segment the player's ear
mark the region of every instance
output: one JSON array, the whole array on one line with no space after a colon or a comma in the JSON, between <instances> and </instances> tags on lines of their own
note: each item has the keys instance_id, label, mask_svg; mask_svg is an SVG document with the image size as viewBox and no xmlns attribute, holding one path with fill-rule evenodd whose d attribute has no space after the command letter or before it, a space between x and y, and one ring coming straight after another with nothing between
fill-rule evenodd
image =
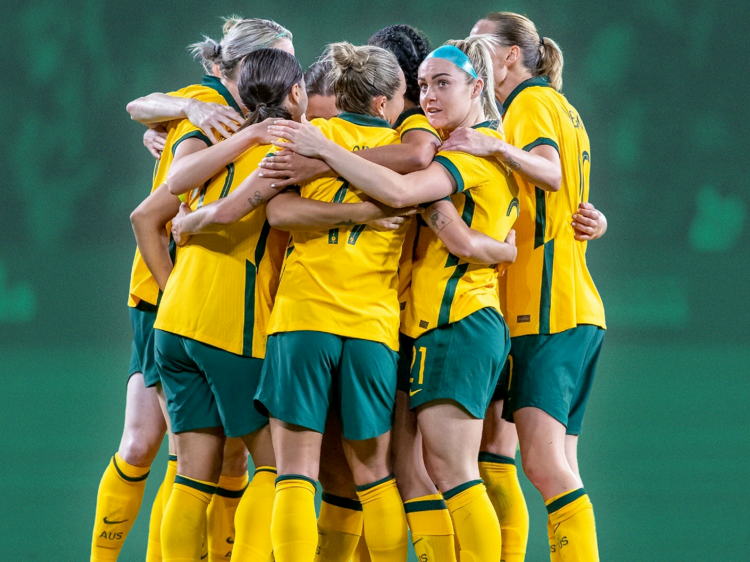
<instances>
[{"instance_id":1,"label":"player's ear","mask_svg":"<svg viewBox=\"0 0 750 562\"><path fill-rule=\"evenodd\" d=\"M384 95L380 95L374 97L371 102L371 107L374 114L386 119L385 109L387 102L387 97Z\"/></svg>"},{"instance_id":2,"label":"player's ear","mask_svg":"<svg viewBox=\"0 0 750 562\"><path fill-rule=\"evenodd\" d=\"M215 77L220 78L222 78L222 76L219 64L215 63L212 66L212 73Z\"/></svg>"},{"instance_id":3,"label":"player's ear","mask_svg":"<svg viewBox=\"0 0 750 562\"><path fill-rule=\"evenodd\" d=\"M513 45L510 49L506 57L506 62L508 65L512 64L519 59L521 53L520 49L517 45Z\"/></svg>"},{"instance_id":4,"label":"player's ear","mask_svg":"<svg viewBox=\"0 0 750 562\"><path fill-rule=\"evenodd\" d=\"M471 99L474 99L480 96L483 90L484 86L484 81L480 78L478 78L475 82L474 86L473 86L471 95Z\"/></svg>"}]
</instances>

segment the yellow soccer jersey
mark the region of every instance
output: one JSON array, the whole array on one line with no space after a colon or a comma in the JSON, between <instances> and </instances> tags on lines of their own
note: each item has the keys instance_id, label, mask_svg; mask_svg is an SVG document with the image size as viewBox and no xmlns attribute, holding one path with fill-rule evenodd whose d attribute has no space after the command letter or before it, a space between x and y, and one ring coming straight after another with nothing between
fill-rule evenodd
<instances>
[{"instance_id":1,"label":"yellow soccer jersey","mask_svg":"<svg viewBox=\"0 0 750 562\"><path fill-rule=\"evenodd\" d=\"M153 305L157 304L159 296L159 288L137 249L132 267L128 305L134 307L142 300ZM201 85L192 85L169 94L174 96L195 99L204 102L213 102L231 106L236 110L241 113L239 106L220 80L212 76L204 76L203 80ZM183 120L175 120L166 124L168 133L166 143L161 158L156 162L151 191L153 191L165 182L177 145L188 136L183 137L177 135L177 128ZM194 129L189 135L199 137L209 144L208 138L198 129Z\"/></svg>"},{"instance_id":2,"label":"yellow soccer jersey","mask_svg":"<svg viewBox=\"0 0 750 562\"><path fill-rule=\"evenodd\" d=\"M551 145L559 152L562 169L562 183L559 192L547 192L518 177L521 214L516 224L518 252L517 261L507 271L506 290L502 298L505 316L512 336L558 333L581 324L591 324L606 328L603 304L586 265L585 255L587 243L574 240L575 232L570 222L580 203L589 200L590 147L588 136L578 113L563 96L548 85L546 79L538 77L523 82L508 97L503 107L503 121L508 143L528 151L539 145Z\"/></svg>"},{"instance_id":3,"label":"yellow soccer jersey","mask_svg":"<svg viewBox=\"0 0 750 562\"><path fill-rule=\"evenodd\" d=\"M405 318L406 303L410 292L413 255L416 245L419 228L416 219L409 219L399 266L399 282L398 297L401 314L402 325ZM417 130L424 131L434 135L440 141L440 135L430 124L420 107L404 111L393 125L403 143L406 133Z\"/></svg>"},{"instance_id":4,"label":"yellow soccer jersey","mask_svg":"<svg viewBox=\"0 0 750 562\"><path fill-rule=\"evenodd\" d=\"M363 224L323 231L293 233L293 246L286 260L268 330L268 334L306 330L326 332L342 336L381 342L398 351L399 314L397 269L405 234L404 226L396 231L378 232ZM316 119L312 123L320 128L327 138L352 151L396 143L399 137L386 121L371 116L343 113L329 120ZM316 200L351 203L363 201L364 197L358 189L342 179L322 178L301 186L301 196Z\"/></svg>"},{"instance_id":5,"label":"yellow soccer jersey","mask_svg":"<svg viewBox=\"0 0 750 562\"><path fill-rule=\"evenodd\" d=\"M155 324L156 328L199 341L239 355L264 358L266 345L266 329L278 283L279 274L288 235L271 228L266 219L265 206L260 206L238 221L227 226L221 232L197 235L190 238L185 246L177 248L174 269L170 276L161 301ZM200 189L192 192L189 201L191 208L195 209L225 197L256 169L260 161L268 152L269 146L257 146L248 150Z\"/></svg>"},{"instance_id":6,"label":"yellow soccer jersey","mask_svg":"<svg viewBox=\"0 0 750 562\"><path fill-rule=\"evenodd\" d=\"M494 265L469 264L452 255L430 228L421 225L414 257L411 292L406 308L406 317L402 331L413 339L434 328L458 321L483 308L490 307L499 311L497 272ZM435 158L455 179L458 188L450 198L469 227L499 240L504 240L518 216L518 187L513 176L495 158L482 158L459 152L440 152ZM493 123L486 122L473 127L484 134L502 138L502 134L493 129Z\"/></svg>"}]
</instances>

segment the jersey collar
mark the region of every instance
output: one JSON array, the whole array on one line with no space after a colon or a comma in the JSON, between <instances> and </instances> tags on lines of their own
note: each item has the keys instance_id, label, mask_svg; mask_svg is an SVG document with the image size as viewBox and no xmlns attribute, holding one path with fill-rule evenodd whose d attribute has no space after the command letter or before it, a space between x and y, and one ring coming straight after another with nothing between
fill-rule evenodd
<instances>
[{"instance_id":1,"label":"jersey collar","mask_svg":"<svg viewBox=\"0 0 750 562\"><path fill-rule=\"evenodd\" d=\"M341 119L360 126L379 127L391 128L391 125L385 120L374 116L345 112L341 112L337 117Z\"/></svg>"},{"instance_id":2,"label":"jersey collar","mask_svg":"<svg viewBox=\"0 0 750 562\"><path fill-rule=\"evenodd\" d=\"M488 120L483 122L482 122L475 125L470 128L474 129L485 128L489 128L493 130L497 130L499 124L497 120Z\"/></svg>"},{"instance_id":3,"label":"jersey collar","mask_svg":"<svg viewBox=\"0 0 750 562\"><path fill-rule=\"evenodd\" d=\"M522 82L516 87L506 99L504 104L497 104L501 109L501 115L504 115L511 103L520 93L520 92L529 87L539 86L542 87L551 87L549 84L549 78L546 76L540 76L536 77L533 77Z\"/></svg>"},{"instance_id":4,"label":"jersey collar","mask_svg":"<svg viewBox=\"0 0 750 562\"><path fill-rule=\"evenodd\" d=\"M224 98L228 105L242 115L242 111L231 94L218 78L209 75L205 75L202 80L202 85L211 88L215 90Z\"/></svg>"},{"instance_id":5,"label":"jersey collar","mask_svg":"<svg viewBox=\"0 0 750 562\"><path fill-rule=\"evenodd\" d=\"M423 111L422 111L421 107L417 106L408 110L403 111L399 116L394 124L392 128L396 129L401 126L406 119L413 115L424 115Z\"/></svg>"}]
</instances>

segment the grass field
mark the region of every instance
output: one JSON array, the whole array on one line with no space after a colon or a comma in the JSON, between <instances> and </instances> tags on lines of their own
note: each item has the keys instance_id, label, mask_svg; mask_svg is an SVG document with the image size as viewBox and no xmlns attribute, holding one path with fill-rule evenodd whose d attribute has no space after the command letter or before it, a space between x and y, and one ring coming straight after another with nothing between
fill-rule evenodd
<instances>
[{"instance_id":1,"label":"grass field","mask_svg":"<svg viewBox=\"0 0 750 562\"><path fill-rule=\"evenodd\" d=\"M749 348L740 346L678 346L625 344L606 340L580 446L581 471L595 507L602 560L616 562L641 561L668 562L745 561L750 537L750 473ZM0 426L2 430L0 561L88 561L97 486L103 470L118 445L124 412L124 389L130 349L128 341L115 348L0 347L0 367L6 389L0 396ZM119 558L123 562L144 560L150 504L161 479L166 460L166 445L155 463L141 513ZM532 520L527 560L533 562L548 560L544 508L540 496L521 477Z\"/></svg>"}]
</instances>

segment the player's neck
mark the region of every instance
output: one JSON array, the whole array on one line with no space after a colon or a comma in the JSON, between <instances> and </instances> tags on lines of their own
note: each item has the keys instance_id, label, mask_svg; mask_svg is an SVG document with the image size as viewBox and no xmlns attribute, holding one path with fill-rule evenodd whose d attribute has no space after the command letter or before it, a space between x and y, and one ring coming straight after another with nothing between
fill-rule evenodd
<instances>
[{"instance_id":1,"label":"player's neck","mask_svg":"<svg viewBox=\"0 0 750 562\"><path fill-rule=\"evenodd\" d=\"M496 84L495 89L495 97L500 103L504 103L508 97L518 85L533 77L530 71L524 67L519 68L521 69L509 69L505 79L500 83Z\"/></svg>"},{"instance_id":2,"label":"player's neck","mask_svg":"<svg viewBox=\"0 0 750 562\"><path fill-rule=\"evenodd\" d=\"M246 112L247 110L243 104L239 94L237 82L222 77L221 80L222 84L224 85L240 108L242 108L243 112Z\"/></svg>"}]
</instances>

